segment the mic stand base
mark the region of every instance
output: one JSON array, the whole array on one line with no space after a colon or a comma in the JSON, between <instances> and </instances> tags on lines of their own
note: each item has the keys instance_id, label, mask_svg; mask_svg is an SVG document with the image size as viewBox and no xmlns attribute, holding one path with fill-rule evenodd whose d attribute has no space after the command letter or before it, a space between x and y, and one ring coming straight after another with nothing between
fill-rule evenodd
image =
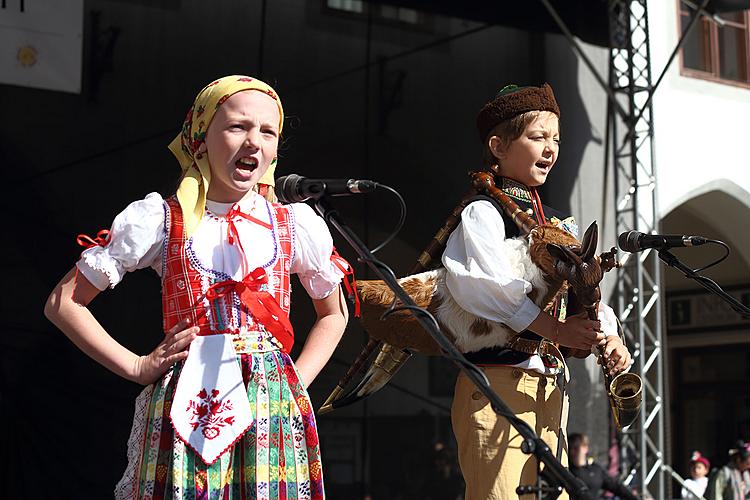
<instances>
[{"instance_id":1,"label":"mic stand base","mask_svg":"<svg viewBox=\"0 0 750 500\"><path fill-rule=\"evenodd\" d=\"M506 418L509 422L523 438L522 451L527 454L533 454L537 459L539 468L542 462L545 466L545 470L552 480L564 487L575 500L593 500L593 496L585 485L568 471L555 457L548 446L525 422L518 418L502 399L492 390L484 373L474 365L470 363L446 336L440 330L431 315L426 311L418 307L410 296L403 290L391 269L375 258L371 251L343 221L337 210L332 207L324 196L315 203L315 208L326 221L334 227L358 254L360 262L364 262L394 293L403 306L409 310L420 324L430 335L440 347L444 355L458 366L477 388L489 401L494 412Z\"/></svg>"}]
</instances>

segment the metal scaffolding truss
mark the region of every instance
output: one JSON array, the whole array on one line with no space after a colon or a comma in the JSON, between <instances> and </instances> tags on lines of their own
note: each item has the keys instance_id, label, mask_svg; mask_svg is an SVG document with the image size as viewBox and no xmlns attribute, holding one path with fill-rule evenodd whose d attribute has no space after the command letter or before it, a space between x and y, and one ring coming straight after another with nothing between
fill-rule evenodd
<instances>
[{"instance_id":1,"label":"metal scaffolding truss","mask_svg":"<svg viewBox=\"0 0 750 500\"><path fill-rule=\"evenodd\" d=\"M654 86L651 79L647 0L609 0L610 38L609 82L605 82L548 0L541 0L577 53L609 97L607 119L607 146L611 154L614 173L615 227L616 235L631 229L650 234L655 231L658 221L654 158L652 95L684 41L684 34ZM623 266L617 270L616 300L625 337L635 362L632 370L640 375L643 381L642 407L638 419L630 426L619 433L621 471L624 482L637 488L645 498L666 498L668 473L665 467L665 427L663 339L661 314L660 265L656 251L649 250L638 254L622 254L618 257ZM698 15L696 14L684 32L687 33Z\"/></svg>"},{"instance_id":2,"label":"metal scaffolding truss","mask_svg":"<svg viewBox=\"0 0 750 500\"><path fill-rule=\"evenodd\" d=\"M651 98L656 87L652 85L651 72L648 21L646 0L609 0L611 37L609 85L615 99L610 103L608 117L610 148L614 173L615 226L617 235L629 229L651 234L657 230L658 217L654 159L654 131ZM662 315L662 295L660 289L660 264L656 251L649 250L639 253L618 255L622 266L617 270L616 291L622 327L635 361L633 369L643 380L642 408L638 419L619 434L622 473L625 482L637 487L644 497L667 498L667 475L663 467L665 463L665 414Z\"/></svg>"},{"instance_id":3,"label":"metal scaffolding truss","mask_svg":"<svg viewBox=\"0 0 750 500\"><path fill-rule=\"evenodd\" d=\"M607 138L614 174L615 228L617 235L629 230L654 233L659 222L654 159L653 95L697 21L700 17L716 18L705 10L709 0L702 0L699 4L682 0L693 12L656 82L652 84L651 73L647 0L609 0L610 42L609 81L605 82L548 0L540 0L608 96ZM642 407L638 420L619 434L622 480L639 490L644 498L671 498L669 477L676 475L669 465L665 440L666 407L662 321L663 306L660 285L660 261L656 251L650 249L639 253L617 255L623 267L618 269L615 295L624 334L635 361L632 370L640 375L643 381Z\"/></svg>"}]
</instances>

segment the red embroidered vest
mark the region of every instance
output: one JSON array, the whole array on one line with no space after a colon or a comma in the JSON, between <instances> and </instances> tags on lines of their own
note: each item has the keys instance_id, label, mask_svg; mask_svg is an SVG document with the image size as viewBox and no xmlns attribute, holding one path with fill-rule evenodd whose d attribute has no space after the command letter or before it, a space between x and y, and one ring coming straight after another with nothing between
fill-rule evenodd
<instances>
[{"instance_id":1,"label":"red embroidered vest","mask_svg":"<svg viewBox=\"0 0 750 500\"><path fill-rule=\"evenodd\" d=\"M185 237L181 208L176 198L172 196L166 200L168 208L165 226L168 230L163 256L162 285L163 323L164 330L168 331L181 320L187 317L191 319L191 324L200 327L200 335L225 334L238 334L243 330L247 332L267 332L266 328L258 321L240 301L238 294L233 291L209 301L204 295L211 285L229 279L224 273L201 268L190 247L191 241ZM264 268L268 277L268 283L263 286L275 299L283 311L288 315L290 307L290 271L293 247L293 214L291 208L278 204L269 204L272 226L271 230L275 246L275 258Z\"/></svg>"}]
</instances>

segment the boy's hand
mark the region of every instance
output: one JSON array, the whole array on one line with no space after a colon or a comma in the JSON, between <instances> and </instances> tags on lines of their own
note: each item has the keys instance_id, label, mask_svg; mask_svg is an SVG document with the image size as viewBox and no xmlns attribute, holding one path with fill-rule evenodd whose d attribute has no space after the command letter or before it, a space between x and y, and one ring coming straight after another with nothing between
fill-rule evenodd
<instances>
[{"instance_id":1,"label":"boy's hand","mask_svg":"<svg viewBox=\"0 0 750 500\"><path fill-rule=\"evenodd\" d=\"M187 358L189 345L196 338L199 331L199 327L189 327L190 319L184 319L167 332L164 338L149 355L137 357L134 369L135 375L134 380L143 385L151 384L160 378L174 363Z\"/></svg>"},{"instance_id":2,"label":"boy's hand","mask_svg":"<svg viewBox=\"0 0 750 500\"><path fill-rule=\"evenodd\" d=\"M603 355L599 356L598 363L606 368L610 376L614 376L626 370L632 364L632 359L628 350L618 335L610 335L605 337L598 345L602 347Z\"/></svg>"},{"instance_id":3,"label":"boy's hand","mask_svg":"<svg viewBox=\"0 0 750 500\"><path fill-rule=\"evenodd\" d=\"M601 343L605 338L604 334L600 331L602 326L598 320L591 320L586 318L584 313L567 317L566 322L558 322L558 333L557 338L549 337L553 342L555 341L564 346L579 350L585 350L590 352L592 347Z\"/></svg>"}]
</instances>

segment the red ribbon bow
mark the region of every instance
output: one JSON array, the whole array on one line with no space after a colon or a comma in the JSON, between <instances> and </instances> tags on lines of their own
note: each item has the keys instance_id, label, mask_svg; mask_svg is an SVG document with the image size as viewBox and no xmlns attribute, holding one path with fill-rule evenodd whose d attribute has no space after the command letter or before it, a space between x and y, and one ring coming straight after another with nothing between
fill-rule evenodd
<instances>
[{"instance_id":1,"label":"red ribbon bow","mask_svg":"<svg viewBox=\"0 0 750 500\"><path fill-rule=\"evenodd\" d=\"M228 225L227 230L227 239L230 244L234 244L236 240L240 252L243 256L242 263L243 269L243 273L248 274L247 271L244 257L245 253L239 237L239 234L234 221L235 217L241 217L247 220L255 223L270 230L274 227L272 225L254 217L241 211L238 204L234 204L226 215Z\"/></svg>"},{"instance_id":2,"label":"red ribbon bow","mask_svg":"<svg viewBox=\"0 0 750 500\"><path fill-rule=\"evenodd\" d=\"M290 353L294 340L293 328L287 314L280 306L274 297L267 291L259 289L268 282L268 277L264 269L260 267L247 274L241 281L227 280L214 284L207 289L205 296L208 300L214 300L234 291L256 320L266 328L282 345L285 352Z\"/></svg>"},{"instance_id":3,"label":"red ribbon bow","mask_svg":"<svg viewBox=\"0 0 750 500\"><path fill-rule=\"evenodd\" d=\"M109 242L109 230L103 229L97 233L95 238L91 238L91 237L85 234L79 234L76 239L77 243L81 246L87 249L97 246L105 247Z\"/></svg>"},{"instance_id":4,"label":"red ribbon bow","mask_svg":"<svg viewBox=\"0 0 750 500\"><path fill-rule=\"evenodd\" d=\"M332 262L344 275L342 281L349 297L353 299L354 303L354 315L356 319L360 316L360 300L357 293L356 284L353 267L344 258L340 256L334 247L331 257Z\"/></svg>"}]
</instances>

